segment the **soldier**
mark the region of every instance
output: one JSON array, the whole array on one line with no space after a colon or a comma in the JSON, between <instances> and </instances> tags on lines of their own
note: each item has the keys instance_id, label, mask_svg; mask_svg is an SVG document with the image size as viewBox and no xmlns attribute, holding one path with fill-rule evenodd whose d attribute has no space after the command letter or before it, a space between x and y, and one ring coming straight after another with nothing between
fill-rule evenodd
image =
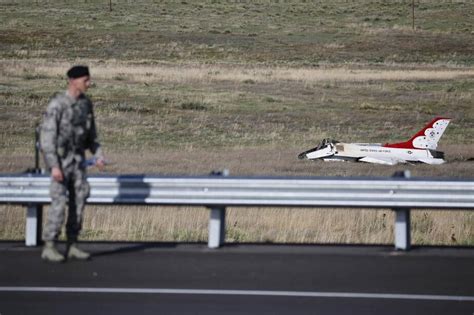
<instances>
[{"instance_id":1,"label":"soldier","mask_svg":"<svg viewBox=\"0 0 474 315\"><path fill-rule=\"evenodd\" d=\"M77 238L82 226L83 212L86 199L89 194L89 186L86 180L86 169L85 150L89 149L94 154L98 168L102 170L104 166L104 159L97 137L92 101L84 94L90 86L90 76L88 66L74 66L67 72L68 82L67 90L54 96L48 106L41 129L41 135L40 142L46 165L51 173L51 184L50 188L51 204L43 236L45 243L41 256L44 260L54 262L62 262L66 258L56 249L55 244L65 217L66 206L69 206L68 216L66 225L67 245L67 258L86 260L90 258L90 254L81 250L77 246Z\"/></svg>"}]
</instances>

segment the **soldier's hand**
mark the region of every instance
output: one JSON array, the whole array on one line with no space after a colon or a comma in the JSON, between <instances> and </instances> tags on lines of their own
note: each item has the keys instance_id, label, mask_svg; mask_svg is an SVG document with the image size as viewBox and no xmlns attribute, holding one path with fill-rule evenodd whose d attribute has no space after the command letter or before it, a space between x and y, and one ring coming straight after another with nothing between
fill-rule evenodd
<instances>
[{"instance_id":1,"label":"soldier's hand","mask_svg":"<svg viewBox=\"0 0 474 315\"><path fill-rule=\"evenodd\" d=\"M59 167L53 167L51 171L53 180L54 180L58 182L62 182L64 179L63 173Z\"/></svg>"},{"instance_id":2,"label":"soldier's hand","mask_svg":"<svg viewBox=\"0 0 474 315\"><path fill-rule=\"evenodd\" d=\"M96 165L100 171L103 171L105 167L105 159L101 158L100 158L96 160Z\"/></svg>"}]
</instances>

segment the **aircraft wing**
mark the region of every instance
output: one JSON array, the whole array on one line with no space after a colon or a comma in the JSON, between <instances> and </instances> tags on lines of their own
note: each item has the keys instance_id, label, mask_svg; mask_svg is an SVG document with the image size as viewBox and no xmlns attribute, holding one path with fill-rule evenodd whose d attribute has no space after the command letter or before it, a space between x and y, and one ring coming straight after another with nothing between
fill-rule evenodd
<instances>
[{"instance_id":1,"label":"aircraft wing","mask_svg":"<svg viewBox=\"0 0 474 315\"><path fill-rule=\"evenodd\" d=\"M388 165L395 165L399 162L404 162L406 161L395 159L382 158L378 158L370 157L366 156L366 157L361 158L357 161L360 161L370 163Z\"/></svg>"},{"instance_id":2,"label":"aircraft wing","mask_svg":"<svg viewBox=\"0 0 474 315\"><path fill-rule=\"evenodd\" d=\"M418 159L418 161L424 163L434 165L439 165L444 163L446 162L442 159L432 158L428 158L424 159Z\"/></svg>"}]
</instances>

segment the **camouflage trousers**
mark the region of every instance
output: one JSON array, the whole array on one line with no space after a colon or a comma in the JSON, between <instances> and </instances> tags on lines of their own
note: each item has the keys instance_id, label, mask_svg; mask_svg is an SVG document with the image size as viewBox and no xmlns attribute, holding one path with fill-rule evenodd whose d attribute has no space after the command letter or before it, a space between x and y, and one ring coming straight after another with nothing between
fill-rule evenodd
<instances>
[{"instance_id":1,"label":"camouflage trousers","mask_svg":"<svg viewBox=\"0 0 474 315\"><path fill-rule=\"evenodd\" d=\"M67 169L63 170L64 179L61 183L52 179L50 188L51 204L48 213L47 222L44 229L43 237L44 241L53 241L57 239L61 231L61 228L64 222L66 207L69 208L66 226L66 235L69 242L76 242L78 235L82 228L83 213L86 200L89 195L90 188L86 178L86 170L75 163Z\"/></svg>"}]
</instances>

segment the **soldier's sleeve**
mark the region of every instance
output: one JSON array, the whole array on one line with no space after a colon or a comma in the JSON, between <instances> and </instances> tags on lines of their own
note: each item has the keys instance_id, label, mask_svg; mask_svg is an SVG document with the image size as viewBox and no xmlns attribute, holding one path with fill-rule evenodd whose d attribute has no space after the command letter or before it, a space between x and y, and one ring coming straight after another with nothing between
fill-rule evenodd
<instances>
[{"instance_id":1,"label":"soldier's sleeve","mask_svg":"<svg viewBox=\"0 0 474 315\"><path fill-rule=\"evenodd\" d=\"M44 115L43 122L41 126L40 144L44 157L47 168L59 167L59 161L57 153L57 137L59 125L60 117L60 107L57 101L53 98L48 105L47 109Z\"/></svg>"},{"instance_id":2,"label":"soldier's sleeve","mask_svg":"<svg viewBox=\"0 0 474 315\"><path fill-rule=\"evenodd\" d=\"M94 115L92 102L90 102L91 120L91 128L89 134L88 144L88 148L97 159L101 159L103 158L103 154L100 143L99 144L98 138Z\"/></svg>"}]
</instances>

